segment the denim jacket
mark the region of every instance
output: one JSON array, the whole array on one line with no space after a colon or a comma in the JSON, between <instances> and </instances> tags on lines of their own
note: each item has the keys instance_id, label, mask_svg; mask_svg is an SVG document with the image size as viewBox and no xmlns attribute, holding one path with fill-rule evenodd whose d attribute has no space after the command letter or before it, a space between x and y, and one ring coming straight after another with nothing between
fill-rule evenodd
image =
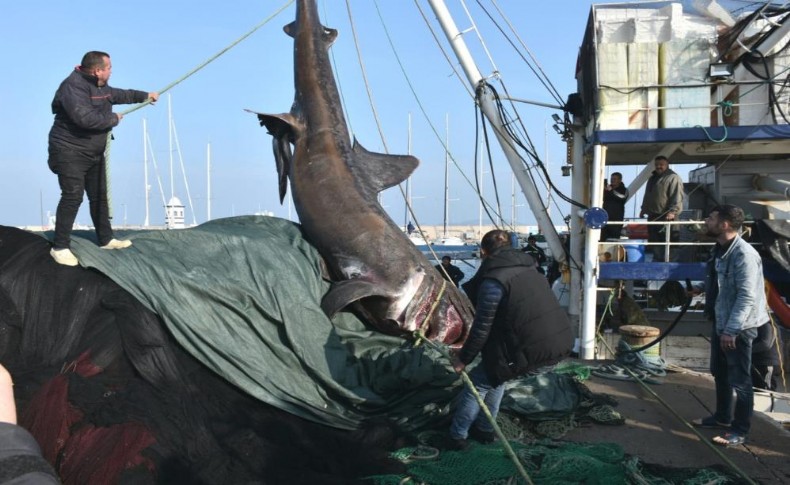
<instances>
[{"instance_id":1,"label":"denim jacket","mask_svg":"<svg viewBox=\"0 0 790 485\"><path fill-rule=\"evenodd\" d=\"M758 327L769 320L763 278L762 260L756 250L738 235L721 258L715 258L715 249L712 253L713 263L718 284L718 294L715 299L715 313L716 331L718 335L737 336L743 329ZM706 287L711 288L712 281L706 281ZM714 276L709 272L708 279Z\"/></svg>"}]
</instances>

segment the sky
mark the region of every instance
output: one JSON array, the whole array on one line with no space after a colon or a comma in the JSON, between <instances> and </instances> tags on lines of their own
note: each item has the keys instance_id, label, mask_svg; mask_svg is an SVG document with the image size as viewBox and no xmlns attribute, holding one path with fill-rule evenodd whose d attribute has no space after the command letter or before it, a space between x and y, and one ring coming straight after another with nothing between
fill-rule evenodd
<instances>
[{"instance_id":1,"label":"sky","mask_svg":"<svg viewBox=\"0 0 790 485\"><path fill-rule=\"evenodd\" d=\"M89 49L109 52L113 62L112 87L160 91L244 35L287 3L279 0L139 0L133 3L107 2L32 0L7 6L0 20L0 55L7 69L0 83L0 224L15 226L46 224L60 200L57 179L47 168L47 137L53 118L49 104L58 86ZM163 201L175 195L186 204L186 223L206 222L208 209L207 145L211 143L211 218L264 212L298 221L288 199L280 205L270 137L246 109L273 113L288 112L293 101L293 42L281 29L294 19L295 6L291 5L248 38L168 91L176 134L171 146L168 130L168 97L125 116L115 130L110 159L114 226L143 224L145 217L143 119L152 145L148 155L150 224L164 224ZM419 224L443 224L446 120L449 124L449 149L455 162L449 172L449 225L476 224L481 220L479 200L473 186L475 177L476 115L466 79L456 77L413 0L317 0L324 25L338 29L339 36L331 51L351 133L369 150L403 155L410 150L421 162L411 179L412 204ZM465 0L494 66L473 31L464 36L484 77L497 70L512 97L551 104L558 104L521 58L525 44L563 99L576 90L575 65L592 2L587 0L479 0ZM553 181L570 196L570 178L561 176L560 166L565 163L565 146L552 128L552 114L563 114L558 110L518 102L518 112L537 151L547 161ZM511 171L499 147L492 148L494 171L483 170L483 195L495 206L494 179L504 221L519 224L535 224L519 190L513 203ZM397 187L383 192L380 202L397 224L405 223L404 197ZM509 29L497 6L517 32L517 52L480 7L481 3L504 29ZM446 0L460 30L471 27L460 0ZM446 52L451 53L426 0L417 1ZM569 206L551 205L552 218L559 225ZM86 201L77 216L77 224L91 224ZM369 88L383 135L382 141L368 94ZM368 88L363 78L359 55L367 77ZM482 224L491 223L483 213ZM130 106L115 106L121 112Z\"/></svg>"}]
</instances>

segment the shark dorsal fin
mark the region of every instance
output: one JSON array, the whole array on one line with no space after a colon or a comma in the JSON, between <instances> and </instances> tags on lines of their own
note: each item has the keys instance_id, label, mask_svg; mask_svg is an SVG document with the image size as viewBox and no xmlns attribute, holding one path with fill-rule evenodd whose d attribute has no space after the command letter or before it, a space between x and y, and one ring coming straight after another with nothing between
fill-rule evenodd
<instances>
[{"instance_id":1,"label":"shark dorsal fin","mask_svg":"<svg viewBox=\"0 0 790 485\"><path fill-rule=\"evenodd\" d=\"M354 161L352 171L363 184L375 194L394 186L406 180L419 165L419 160L415 157L408 155L393 155L371 152L367 150L355 140L353 145Z\"/></svg>"}]
</instances>

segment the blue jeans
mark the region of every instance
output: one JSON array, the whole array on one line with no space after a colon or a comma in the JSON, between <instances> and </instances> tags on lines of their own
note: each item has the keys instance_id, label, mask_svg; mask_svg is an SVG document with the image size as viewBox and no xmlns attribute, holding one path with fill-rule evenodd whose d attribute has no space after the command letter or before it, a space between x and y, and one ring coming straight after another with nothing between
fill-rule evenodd
<instances>
[{"instance_id":1,"label":"blue jeans","mask_svg":"<svg viewBox=\"0 0 790 485\"><path fill-rule=\"evenodd\" d=\"M450 428L450 436L454 439L466 439L470 428L473 424L482 432L494 432L493 427L481 409L470 388L466 385L458 397L456 408ZM505 388L504 384L494 387L490 383L483 365L479 363L468 375L493 417L496 418Z\"/></svg>"},{"instance_id":2,"label":"blue jeans","mask_svg":"<svg viewBox=\"0 0 790 485\"><path fill-rule=\"evenodd\" d=\"M750 423L753 412L754 398L751 375L751 365L752 343L757 335L757 328L750 328L741 331L736 340L736 348L725 352L721 350L719 337L714 330L711 342L711 372L714 376L716 391L716 411L714 416L717 421L724 423L731 422L731 431L746 436L750 429ZM733 401L733 389L736 394Z\"/></svg>"}]
</instances>

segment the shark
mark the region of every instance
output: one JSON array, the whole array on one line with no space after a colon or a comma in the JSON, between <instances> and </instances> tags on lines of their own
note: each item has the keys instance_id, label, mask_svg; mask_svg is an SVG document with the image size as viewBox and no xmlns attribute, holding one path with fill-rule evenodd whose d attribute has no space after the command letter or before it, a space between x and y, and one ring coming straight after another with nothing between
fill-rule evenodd
<instances>
[{"instance_id":1,"label":"shark","mask_svg":"<svg viewBox=\"0 0 790 485\"><path fill-rule=\"evenodd\" d=\"M337 30L322 26L314 0L296 0L296 20L283 28L294 41L294 71L295 97L290 112L277 114L253 112L271 136L278 175L280 203L284 200L289 184L295 209L306 238L321 255L332 283L321 303L322 310L330 317L340 311L351 310L376 329L384 333L407 336L416 332L433 341L459 347L468 335L474 316L472 304L460 290L444 279L380 206L378 194L405 181L419 165L418 159L408 155L393 155L368 151L355 139L351 141L329 57L329 49L337 37Z\"/></svg>"}]
</instances>

